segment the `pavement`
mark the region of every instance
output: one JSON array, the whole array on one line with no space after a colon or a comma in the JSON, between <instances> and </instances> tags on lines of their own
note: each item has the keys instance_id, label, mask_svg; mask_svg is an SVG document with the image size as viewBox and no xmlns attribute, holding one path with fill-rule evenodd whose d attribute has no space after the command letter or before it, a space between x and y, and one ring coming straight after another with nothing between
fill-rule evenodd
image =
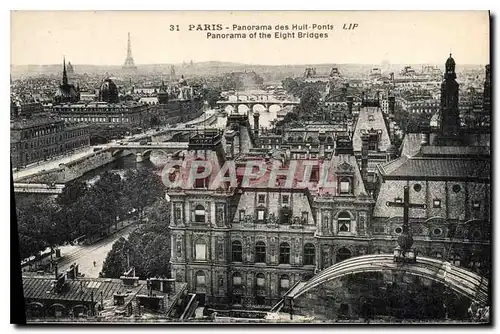
<instances>
[{"instance_id":1,"label":"pavement","mask_svg":"<svg viewBox=\"0 0 500 334\"><path fill-rule=\"evenodd\" d=\"M40 172L44 170L51 170L59 167L60 163L67 163L75 160L85 156L93 152L93 146L84 150L71 154L55 157L48 161L42 161L38 163L30 165L18 171L13 172L13 176L14 180L23 177L35 174Z\"/></svg>"},{"instance_id":2,"label":"pavement","mask_svg":"<svg viewBox=\"0 0 500 334\"><path fill-rule=\"evenodd\" d=\"M122 223L125 225L118 224L118 231L105 238L90 245L71 245L58 247L61 249L61 257L58 262L59 271L61 272L67 270L74 263L79 264L79 272L85 275L85 277L95 278L99 277L99 272L101 272L103 263L108 253L112 248L113 244L121 237L127 238L128 236L138 225L130 221ZM96 264L94 267L94 260Z\"/></svg>"}]
</instances>

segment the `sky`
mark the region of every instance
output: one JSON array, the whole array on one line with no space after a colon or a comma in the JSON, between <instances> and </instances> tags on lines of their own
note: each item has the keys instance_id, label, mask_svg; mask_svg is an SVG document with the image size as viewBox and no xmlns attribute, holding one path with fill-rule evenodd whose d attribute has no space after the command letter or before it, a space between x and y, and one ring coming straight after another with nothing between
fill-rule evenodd
<instances>
[{"instance_id":1,"label":"sky","mask_svg":"<svg viewBox=\"0 0 500 334\"><path fill-rule=\"evenodd\" d=\"M74 64L111 65L123 65L126 56L127 44L127 32L131 33L132 51L136 64L165 64L187 62L217 61L267 65L295 65L331 63L379 64L386 61L392 64L443 64L451 51L458 64L489 64L489 17L486 11L356 11L328 12L324 11L238 12L96 11L12 11L11 16L11 64L16 65L61 63L64 56ZM295 38L281 39L208 39L205 31L189 31L189 26L200 24L222 24L223 30L212 33L231 33L234 25L271 25L274 33L276 25L308 24L308 32L327 33L329 38L315 39L299 39L295 30ZM312 24L333 25L333 30L311 31ZM347 30L341 28L352 23L359 25L355 29ZM170 25L174 25L174 31L170 31ZM178 24L180 31L175 31Z\"/></svg>"}]
</instances>

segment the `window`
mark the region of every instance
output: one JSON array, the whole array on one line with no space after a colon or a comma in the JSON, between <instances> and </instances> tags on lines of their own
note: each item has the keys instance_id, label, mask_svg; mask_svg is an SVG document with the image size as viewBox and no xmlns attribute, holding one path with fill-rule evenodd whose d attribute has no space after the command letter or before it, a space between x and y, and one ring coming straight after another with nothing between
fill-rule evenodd
<instances>
[{"instance_id":1,"label":"window","mask_svg":"<svg viewBox=\"0 0 500 334\"><path fill-rule=\"evenodd\" d=\"M304 246L304 265L314 265L315 263L315 246L312 244L309 243Z\"/></svg>"},{"instance_id":2,"label":"window","mask_svg":"<svg viewBox=\"0 0 500 334\"><path fill-rule=\"evenodd\" d=\"M241 275L240 273L234 273L233 276L233 286L240 286L242 284L242 280Z\"/></svg>"},{"instance_id":3,"label":"window","mask_svg":"<svg viewBox=\"0 0 500 334\"><path fill-rule=\"evenodd\" d=\"M260 221L264 221L265 217L265 210L263 209L258 209L257 212L257 220Z\"/></svg>"},{"instance_id":4,"label":"window","mask_svg":"<svg viewBox=\"0 0 500 334\"><path fill-rule=\"evenodd\" d=\"M205 241L201 240L197 240L195 244L195 260L203 261L207 259L206 257L206 253L207 247Z\"/></svg>"},{"instance_id":5,"label":"window","mask_svg":"<svg viewBox=\"0 0 500 334\"><path fill-rule=\"evenodd\" d=\"M205 208L201 205L197 205L195 208L195 222L205 222Z\"/></svg>"},{"instance_id":6,"label":"window","mask_svg":"<svg viewBox=\"0 0 500 334\"><path fill-rule=\"evenodd\" d=\"M439 199L434 199L433 202L433 207L436 208L441 208L441 200Z\"/></svg>"},{"instance_id":7,"label":"window","mask_svg":"<svg viewBox=\"0 0 500 334\"><path fill-rule=\"evenodd\" d=\"M461 264L461 257L457 254L452 254L449 259L449 262L456 266L460 266Z\"/></svg>"},{"instance_id":8,"label":"window","mask_svg":"<svg viewBox=\"0 0 500 334\"><path fill-rule=\"evenodd\" d=\"M285 207L280 209L280 224L290 224L292 213L290 209Z\"/></svg>"},{"instance_id":9,"label":"window","mask_svg":"<svg viewBox=\"0 0 500 334\"><path fill-rule=\"evenodd\" d=\"M290 262L290 248L289 244L285 242L280 244L280 250L279 263L282 264L289 264Z\"/></svg>"},{"instance_id":10,"label":"window","mask_svg":"<svg viewBox=\"0 0 500 334\"><path fill-rule=\"evenodd\" d=\"M461 186L457 184L454 184L452 188L453 192L457 193L460 192L461 188Z\"/></svg>"},{"instance_id":11,"label":"window","mask_svg":"<svg viewBox=\"0 0 500 334\"><path fill-rule=\"evenodd\" d=\"M420 192L422 188L423 187L419 184L415 184L413 187L414 191L416 192Z\"/></svg>"},{"instance_id":12,"label":"window","mask_svg":"<svg viewBox=\"0 0 500 334\"><path fill-rule=\"evenodd\" d=\"M239 213L239 221L242 222L244 221L245 215L245 210L240 210Z\"/></svg>"},{"instance_id":13,"label":"window","mask_svg":"<svg viewBox=\"0 0 500 334\"><path fill-rule=\"evenodd\" d=\"M396 198L395 197L394 202L399 203L403 203L403 202L402 198L398 197L399 198Z\"/></svg>"},{"instance_id":14,"label":"window","mask_svg":"<svg viewBox=\"0 0 500 334\"><path fill-rule=\"evenodd\" d=\"M345 212L343 212L339 214L338 219L338 231L341 232L348 232L350 231L351 219L349 213Z\"/></svg>"},{"instance_id":15,"label":"window","mask_svg":"<svg viewBox=\"0 0 500 334\"><path fill-rule=\"evenodd\" d=\"M280 288L283 289L288 289L290 285L289 276L287 275L282 275L280 278Z\"/></svg>"},{"instance_id":16,"label":"window","mask_svg":"<svg viewBox=\"0 0 500 334\"><path fill-rule=\"evenodd\" d=\"M182 204L176 204L175 206L174 217L176 223L182 219Z\"/></svg>"},{"instance_id":17,"label":"window","mask_svg":"<svg viewBox=\"0 0 500 334\"><path fill-rule=\"evenodd\" d=\"M258 204L265 204L265 195L263 194L259 194L258 197Z\"/></svg>"},{"instance_id":18,"label":"window","mask_svg":"<svg viewBox=\"0 0 500 334\"><path fill-rule=\"evenodd\" d=\"M289 203L289 195L282 195L282 204L284 205L288 205Z\"/></svg>"},{"instance_id":19,"label":"window","mask_svg":"<svg viewBox=\"0 0 500 334\"><path fill-rule=\"evenodd\" d=\"M372 151L377 151L378 147L377 149L378 146L376 141L370 141L368 147L369 150Z\"/></svg>"},{"instance_id":20,"label":"window","mask_svg":"<svg viewBox=\"0 0 500 334\"><path fill-rule=\"evenodd\" d=\"M232 261L235 262L242 262L242 245L240 241L234 241L232 244Z\"/></svg>"},{"instance_id":21,"label":"window","mask_svg":"<svg viewBox=\"0 0 500 334\"><path fill-rule=\"evenodd\" d=\"M307 211L303 211L302 214L301 219L301 223L303 224L307 224L308 222L308 213Z\"/></svg>"},{"instance_id":22,"label":"window","mask_svg":"<svg viewBox=\"0 0 500 334\"><path fill-rule=\"evenodd\" d=\"M196 285L199 286L204 286L206 282L205 281L205 274L202 270L196 272Z\"/></svg>"},{"instance_id":23,"label":"window","mask_svg":"<svg viewBox=\"0 0 500 334\"><path fill-rule=\"evenodd\" d=\"M260 241L256 243L255 250L255 262L260 263L265 263L266 261L266 246L264 242Z\"/></svg>"},{"instance_id":24,"label":"window","mask_svg":"<svg viewBox=\"0 0 500 334\"><path fill-rule=\"evenodd\" d=\"M400 227L396 227L398 228L395 228L394 232L397 234L403 233L402 232L402 228Z\"/></svg>"},{"instance_id":25,"label":"window","mask_svg":"<svg viewBox=\"0 0 500 334\"><path fill-rule=\"evenodd\" d=\"M256 275L256 283L257 287L264 287L265 285L265 277L263 273L260 273Z\"/></svg>"},{"instance_id":26,"label":"window","mask_svg":"<svg viewBox=\"0 0 500 334\"><path fill-rule=\"evenodd\" d=\"M440 259L442 258L442 254L439 252L434 252L432 255L432 257Z\"/></svg>"},{"instance_id":27,"label":"window","mask_svg":"<svg viewBox=\"0 0 500 334\"><path fill-rule=\"evenodd\" d=\"M480 210L480 202L478 201L474 201L473 200L472 205L473 210L478 211Z\"/></svg>"},{"instance_id":28,"label":"window","mask_svg":"<svg viewBox=\"0 0 500 334\"><path fill-rule=\"evenodd\" d=\"M435 228L433 231L433 235L436 236L440 236L442 233L443 232L442 229L438 228Z\"/></svg>"},{"instance_id":29,"label":"window","mask_svg":"<svg viewBox=\"0 0 500 334\"><path fill-rule=\"evenodd\" d=\"M352 255L351 251L348 249L344 247L342 248L340 248L337 252L336 259L336 263L341 262L351 257Z\"/></svg>"},{"instance_id":30,"label":"window","mask_svg":"<svg viewBox=\"0 0 500 334\"><path fill-rule=\"evenodd\" d=\"M350 179L345 177L340 180L340 194L349 194L350 192Z\"/></svg>"}]
</instances>

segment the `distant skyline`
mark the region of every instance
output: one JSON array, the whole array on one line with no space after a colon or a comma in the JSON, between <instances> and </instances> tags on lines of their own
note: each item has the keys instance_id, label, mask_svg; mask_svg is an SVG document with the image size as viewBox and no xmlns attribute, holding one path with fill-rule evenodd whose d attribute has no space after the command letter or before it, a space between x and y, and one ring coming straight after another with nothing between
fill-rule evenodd
<instances>
[{"instance_id":1,"label":"distant skyline","mask_svg":"<svg viewBox=\"0 0 500 334\"><path fill-rule=\"evenodd\" d=\"M121 11L12 11L11 16L11 65L32 65L61 64L64 55L72 64L111 66L122 65L126 57L127 33L131 33L132 51L135 63L139 65L215 61L259 65L356 64L380 64L384 61L394 64L443 64L451 51L458 64L480 65L489 63L489 17L487 11L433 11L313 12L209 12ZM289 39L285 40L265 39L207 39L204 31L188 31L188 24L219 24L230 27L234 24L244 25L267 24L274 25L310 24L333 24L335 30L317 31L329 34L328 39ZM357 23L358 27L352 31L342 31L343 23ZM170 25L179 25L181 31L170 32ZM231 29L218 32L231 33Z\"/></svg>"}]
</instances>

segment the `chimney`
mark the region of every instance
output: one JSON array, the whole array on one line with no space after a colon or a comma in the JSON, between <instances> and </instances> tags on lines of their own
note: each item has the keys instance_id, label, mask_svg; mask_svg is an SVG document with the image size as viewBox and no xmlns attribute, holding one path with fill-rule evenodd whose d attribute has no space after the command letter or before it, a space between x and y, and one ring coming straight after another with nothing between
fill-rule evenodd
<instances>
[{"instance_id":1,"label":"chimney","mask_svg":"<svg viewBox=\"0 0 500 334\"><path fill-rule=\"evenodd\" d=\"M369 134L362 134L361 137L362 142L361 157L361 173L363 181L367 182L367 176L368 158L369 138Z\"/></svg>"},{"instance_id":2,"label":"chimney","mask_svg":"<svg viewBox=\"0 0 500 334\"><path fill-rule=\"evenodd\" d=\"M423 146L428 146L430 143L430 126L428 125L424 125L420 126L420 132L421 140L420 145Z\"/></svg>"},{"instance_id":3,"label":"chimney","mask_svg":"<svg viewBox=\"0 0 500 334\"><path fill-rule=\"evenodd\" d=\"M326 134L324 130L320 130L318 135L319 143L320 141L319 150L319 158L321 159L325 157L325 148Z\"/></svg>"},{"instance_id":4,"label":"chimney","mask_svg":"<svg viewBox=\"0 0 500 334\"><path fill-rule=\"evenodd\" d=\"M259 119L260 115L259 112L255 111L253 115L254 121L254 136L256 141L258 140L259 130Z\"/></svg>"},{"instance_id":5,"label":"chimney","mask_svg":"<svg viewBox=\"0 0 500 334\"><path fill-rule=\"evenodd\" d=\"M349 116L352 117L353 98L352 96L348 96L347 99L347 104Z\"/></svg>"},{"instance_id":6,"label":"chimney","mask_svg":"<svg viewBox=\"0 0 500 334\"><path fill-rule=\"evenodd\" d=\"M226 148L225 150L226 156L228 159L232 159L234 156L234 140L235 134L234 130L227 130L225 134L224 133L226 144Z\"/></svg>"},{"instance_id":7,"label":"chimney","mask_svg":"<svg viewBox=\"0 0 500 334\"><path fill-rule=\"evenodd\" d=\"M394 117L395 109L395 97L391 95L391 96L388 97L388 104L389 114L393 117Z\"/></svg>"}]
</instances>

